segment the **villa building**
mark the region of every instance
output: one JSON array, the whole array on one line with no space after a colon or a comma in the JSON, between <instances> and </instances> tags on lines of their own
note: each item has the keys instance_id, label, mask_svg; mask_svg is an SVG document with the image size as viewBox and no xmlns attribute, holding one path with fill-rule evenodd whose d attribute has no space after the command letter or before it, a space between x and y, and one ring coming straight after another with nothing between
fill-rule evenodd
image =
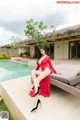
<instances>
[{"instance_id":1,"label":"villa building","mask_svg":"<svg viewBox=\"0 0 80 120\"><path fill-rule=\"evenodd\" d=\"M80 59L80 24L75 26L65 28L57 31L57 35L54 37L49 36L46 40L48 41L49 45L50 46L49 51L51 58L56 59L54 60L59 59ZM23 46L27 46L27 47L30 51L31 58L32 57L36 57L36 55L38 51L37 52L37 47L35 41L36 40L28 39L30 40L25 40L23 44ZM20 47L20 51L25 51L26 47Z\"/></svg>"},{"instance_id":2,"label":"villa building","mask_svg":"<svg viewBox=\"0 0 80 120\"><path fill-rule=\"evenodd\" d=\"M50 57L56 60L61 59L61 60L70 59L80 59L80 24L78 25L69 27L59 30L56 31L56 35L55 37L49 36L46 38L46 41L48 41L49 45L50 46L48 50L49 51L49 55L52 56ZM25 40L20 43L19 50L19 54L25 52L26 50L30 51L30 55L32 58L36 58L37 56L37 46L35 40L31 39L26 39L28 40ZM6 47L5 45L4 47Z\"/></svg>"}]
</instances>

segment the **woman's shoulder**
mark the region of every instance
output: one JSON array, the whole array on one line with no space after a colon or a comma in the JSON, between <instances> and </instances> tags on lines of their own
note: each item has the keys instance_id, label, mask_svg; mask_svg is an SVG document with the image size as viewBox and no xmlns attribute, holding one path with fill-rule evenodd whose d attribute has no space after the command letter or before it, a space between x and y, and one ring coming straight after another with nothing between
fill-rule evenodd
<instances>
[{"instance_id":1,"label":"woman's shoulder","mask_svg":"<svg viewBox=\"0 0 80 120\"><path fill-rule=\"evenodd\" d=\"M50 58L49 54L48 56L47 54L47 58Z\"/></svg>"},{"instance_id":2,"label":"woman's shoulder","mask_svg":"<svg viewBox=\"0 0 80 120\"><path fill-rule=\"evenodd\" d=\"M47 55L47 60L51 58L49 57L51 56Z\"/></svg>"}]
</instances>

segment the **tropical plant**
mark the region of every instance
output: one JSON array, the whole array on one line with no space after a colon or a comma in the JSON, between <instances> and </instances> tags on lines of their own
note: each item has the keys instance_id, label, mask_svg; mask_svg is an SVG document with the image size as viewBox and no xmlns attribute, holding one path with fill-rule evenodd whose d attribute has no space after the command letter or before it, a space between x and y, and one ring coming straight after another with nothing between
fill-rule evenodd
<instances>
[{"instance_id":1,"label":"tropical plant","mask_svg":"<svg viewBox=\"0 0 80 120\"><path fill-rule=\"evenodd\" d=\"M46 40L46 36L47 38L50 34L50 36L55 36L55 27L53 25L49 27L46 25L44 25L44 23L40 21L41 22L36 22L32 19L28 20L26 22L26 29L24 31L26 36L31 39L31 38L35 40L38 46L39 45L44 45L48 47L49 47L49 45L47 41Z\"/></svg>"},{"instance_id":2,"label":"tropical plant","mask_svg":"<svg viewBox=\"0 0 80 120\"><path fill-rule=\"evenodd\" d=\"M21 40L19 37L13 36L12 36L10 40L13 41L11 43L11 47L16 48L18 48Z\"/></svg>"},{"instance_id":3,"label":"tropical plant","mask_svg":"<svg viewBox=\"0 0 80 120\"><path fill-rule=\"evenodd\" d=\"M19 47L21 39L19 37L13 36L12 36L10 40L12 41L11 44L11 48L17 49L16 48L18 49L18 55L16 56L19 56Z\"/></svg>"}]
</instances>

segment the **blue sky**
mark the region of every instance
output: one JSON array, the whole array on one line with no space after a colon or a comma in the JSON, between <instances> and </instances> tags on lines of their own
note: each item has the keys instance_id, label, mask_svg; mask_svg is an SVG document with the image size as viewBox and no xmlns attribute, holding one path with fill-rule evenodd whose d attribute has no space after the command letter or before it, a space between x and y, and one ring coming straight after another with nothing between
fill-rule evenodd
<instances>
[{"instance_id":1,"label":"blue sky","mask_svg":"<svg viewBox=\"0 0 80 120\"><path fill-rule=\"evenodd\" d=\"M10 42L11 35L12 36L17 36L22 38L23 39L25 38L24 29L25 29L26 21L27 20L32 18L36 21L42 21L47 25L53 25L58 29L64 28L68 26L76 25L80 23L80 4L60 4L56 3L57 0L0 0L0 46L4 44L6 44ZM80 1L80 0L74 0L76 1ZM69 1L71 0L66 0ZM58 0L59 1L61 0Z\"/></svg>"}]
</instances>

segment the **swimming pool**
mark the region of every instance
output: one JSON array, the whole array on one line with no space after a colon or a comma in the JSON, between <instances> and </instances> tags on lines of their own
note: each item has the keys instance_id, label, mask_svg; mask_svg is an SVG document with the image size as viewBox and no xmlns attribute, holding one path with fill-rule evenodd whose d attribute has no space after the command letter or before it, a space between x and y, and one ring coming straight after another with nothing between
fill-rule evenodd
<instances>
[{"instance_id":1,"label":"swimming pool","mask_svg":"<svg viewBox=\"0 0 80 120\"><path fill-rule=\"evenodd\" d=\"M0 82L1 82L12 79L20 77L26 76L31 74L31 70L35 67L31 65L31 66L26 64L22 64L13 62L9 60L3 60L1 61L0 62Z\"/></svg>"}]
</instances>

